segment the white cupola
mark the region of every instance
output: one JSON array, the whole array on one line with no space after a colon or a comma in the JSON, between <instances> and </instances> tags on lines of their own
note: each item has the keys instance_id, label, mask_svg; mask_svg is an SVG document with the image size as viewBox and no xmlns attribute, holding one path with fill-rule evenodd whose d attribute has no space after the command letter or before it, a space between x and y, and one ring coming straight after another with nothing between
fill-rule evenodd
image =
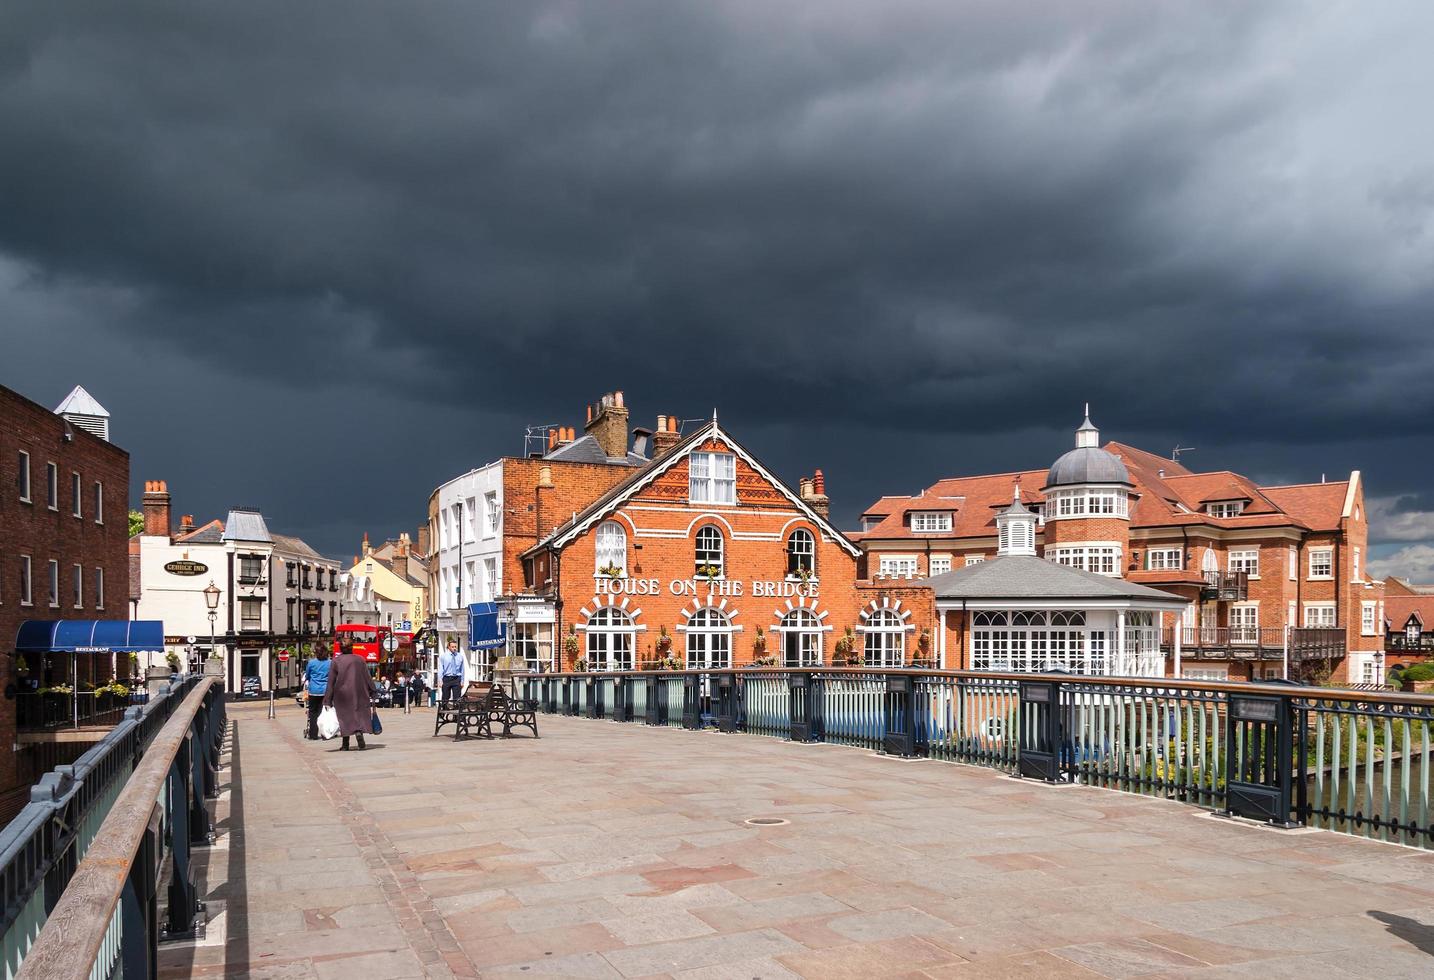
<instances>
[{"instance_id":1,"label":"white cupola","mask_svg":"<svg viewBox=\"0 0 1434 980\"><path fill-rule=\"evenodd\" d=\"M109 419L111 414L81 386L76 386L54 411L73 425L90 433L105 441L109 441Z\"/></svg>"},{"instance_id":2,"label":"white cupola","mask_svg":"<svg viewBox=\"0 0 1434 980\"><path fill-rule=\"evenodd\" d=\"M1032 557L1036 556L1035 541L1037 515L1025 507L1021 500L1019 484L1013 487L1013 501L1011 506L997 515L998 541L997 557L1016 556L1028 556Z\"/></svg>"}]
</instances>

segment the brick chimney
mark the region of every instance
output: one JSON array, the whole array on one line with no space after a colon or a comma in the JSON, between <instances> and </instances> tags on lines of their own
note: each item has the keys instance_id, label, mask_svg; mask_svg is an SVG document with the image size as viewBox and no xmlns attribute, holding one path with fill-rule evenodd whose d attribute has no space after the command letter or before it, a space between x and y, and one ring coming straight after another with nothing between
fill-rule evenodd
<instances>
[{"instance_id":1,"label":"brick chimney","mask_svg":"<svg viewBox=\"0 0 1434 980\"><path fill-rule=\"evenodd\" d=\"M368 557L371 554L372 550L367 532L364 532L362 543L362 553L364 557Z\"/></svg>"},{"instance_id":2,"label":"brick chimney","mask_svg":"<svg viewBox=\"0 0 1434 980\"><path fill-rule=\"evenodd\" d=\"M389 562L392 571L403 581L407 582L408 564L408 557L406 549L401 546L395 552Z\"/></svg>"},{"instance_id":3,"label":"brick chimney","mask_svg":"<svg viewBox=\"0 0 1434 980\"><path fill-rule=\"evenodd\" d=\"M195 530L194 520L193 515L181 515L178 533L181 535L187 534Z\"/></svg>"},{"instance_id":4,"label":"brick chimney","mask_svg":"<svg viewBox=\"0 0 1434 980\"><path fill-rule=\"evenodd\" d=\"M824 518L829 518L830 503L825 491L824 476L821 470L817 468L810 481L810 495L804 498L814 511Z\"/></svg>"},{"instance_id":5,"label":"brick chimney","mask_svg":"<svg viewBox=\"0 0 1434 980\"><path fill-rule=\"evenodd\" d=\"M428 556L430 553L429 528L427 524L423 524L417 530L417 545L418 553L422 556Z\"/></svg>"},{"instance_id":6,"label":"brick chimney","mask_svg":"<svg viewBox=\"0 0 1434 980\"><path fill-rule=\"evenodd\" d=\"M681 436L678 430L678 421L676 416L659 415L657 419L657 431L653 433L651 442L652 446L652 458L655 459L663 455L681 440Z\"/></svg>"},{"instance_id":7,"label":"brick chimney","mask_svg":"<svg viewBox=\"0 0 1434 980\"><path fill-rule=\"evenodd\" d=\"M616 391L604 395L596 405L589 405L585 431L593 437L606 456L611 459L625 459L628 443L628 426L629 412L625 406L622 391Z\"/></svg>"},{"instance_id":8,"label":"brick chimney","mask_svg":"<svg viewBox=\"0 0 1434 980\"><path fill-rule=\"evenodd\" d=\"M142 502L145 535L169 537L171 533L170 516L171 498L165 481L146 481Z\"/></svg>"}]
</instances>

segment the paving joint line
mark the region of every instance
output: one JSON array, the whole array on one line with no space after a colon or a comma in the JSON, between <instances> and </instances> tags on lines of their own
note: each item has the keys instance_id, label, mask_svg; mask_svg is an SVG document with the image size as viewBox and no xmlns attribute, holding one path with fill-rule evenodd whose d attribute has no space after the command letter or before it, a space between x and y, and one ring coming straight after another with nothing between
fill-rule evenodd
<instances>
[{"instance_id":1,"label":"paving joint line","mask_svg":"<svg viewBox=\"0 0 1434 980\"><path fill-rule=\"evenodd\" d=\"M457 978L476 980L481 974L456 939L394 844L339 776L321 759L308 752L290 732L280 729L280 735L292 750L301 758L345 824L367 866L376 876L385 901L392 909L406 940L415 925L422 928L439 955L435 959L427 949L415 948L410 940L409 949L425 968L433 968L436 959L442 959ZM381 869L373 866L371 857L377 857L382 864ZM437 917L440 926L430 924L430 917Z\"/></svg>"}]
</instances>

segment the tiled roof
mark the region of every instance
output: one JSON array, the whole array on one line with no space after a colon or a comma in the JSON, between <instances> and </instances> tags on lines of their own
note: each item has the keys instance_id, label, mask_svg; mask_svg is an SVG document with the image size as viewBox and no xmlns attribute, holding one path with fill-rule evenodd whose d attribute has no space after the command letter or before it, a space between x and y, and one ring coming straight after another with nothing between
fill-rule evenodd
<instances>
[{"instance_id":1,"label":"tiled roof","mask_svg":"<svg viewBox=\"0 0 1434 980\"><path fill-rule=\"evenodd\" d=\"M216 544L223 542L224 524L221 520L215 519L201 526L186 534L176 536L173 540L177 543Z\"/></svg>"},{"instance_id":2,"label":"tiled roof","mask_svg":"<svg viewBox=\"0 0 1434 980\"><path fill-rule=\"evenodd\" d=\"M916 540L990 536L996 534L995 515L1011 504L1013 484L1020 483L1022 502L1029 506L1043 501L1044 497L1039 491L1045 482L1046 470L1033 470L984 476L943 479L919 495L912 497L884 497L865 512L866 517L886 513L879 523L853 537L859 539L911 539ZM913 532L904 517L914 511L948 510L955 506L952 532Z\"/></svg>"},{"instance_id":3,"label":"tiled roof","mask_svg":"<svg viewBox=\"0 0 1434 980\"><path fill-rule=\"evenodd\" d=\"M1168 601L1172 606L1185 604L1188 600L1146 586L1061 565L1041 558L1025 556L1007 556L996 558L922 580L916 584L932 587L937 599L1039 599L1103 600L1116 599Z\"/></svg>"},{"instance_id":4,"label":"tiled roof","mask_svg":"<svg viewBox=\"0 0 1434 980\"><path fill-rule=\"evenodd\" d=\"M561 447L548 454L543 458L551 460L603 464L637 466L646 465L650 460L646 457L629 452L622 457L608 457L595 438L588 433L571 443Z\"/></svg>"},{"instance_id":5,"label":"tiled roof","mask_svg":"<svg viewBox=\"0 0 1434 980\"><path fill-rule=\"evenodd\" d=\"M223 539L227 541L237 541L266 543L273 541L262 514L257 511L237 509L231 509L224 528Z\"/></svg>"},{"instance_id":6,"label":"tiled roof","mask_svg":"<svg viewBox=\"0 0 1434 980\"><path fill-rule=\"evenodd\" d=\"M1402 632L1411 616L1415 616L1422 629L1434 631L1434 595L1425 594L1408 596L1385 596L1385 617L1391 629Z\"/></svg>"},{"instance_id":7,"label":"tiled roof","mask_svg":"<svg viewBox=\"0 0 1434 980\"><path fill-rule=\"evenodd\" d=\"M1349 480L1334 482L1263 488L1263 492L1277 507L1314 530L1338 530L1342 516L1344 504L1349 488Z\"/></svg>"},{"instance_id":8,"label":"tiled roof","mask_svg":"<svg viewBox=\"0 0 1434 980\"><path fill-rule=\"evenodd\" d=\"M273 533L272 537L275 548L296 555L322 560L329 561L300 538L293 536Z\"/></svg>"}]
</instances>

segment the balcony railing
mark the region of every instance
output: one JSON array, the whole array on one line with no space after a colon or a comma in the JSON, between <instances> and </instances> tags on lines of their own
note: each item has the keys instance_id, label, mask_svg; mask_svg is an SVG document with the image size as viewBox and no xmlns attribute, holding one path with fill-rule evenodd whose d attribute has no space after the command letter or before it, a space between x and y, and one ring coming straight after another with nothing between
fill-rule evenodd
<instances>
[{"instance_id":1,"label":"balcony railing","mask_svg":"<svg viewBox=\"0 0 1434 980\"><path fill-rule=\"evenodd\" d=\"M1388 635L1386 643L1386 651L1392 651L1414 653L1434 654L1434 633L1421 633L1417 636L1412 638L1403 632Z\"/></svg>"},{"instance_id":2,"label":"balcony railing","mask_svg":"<svg viewBox=\"0 0 1434 980\"><path fill-rule=\"evenodd\" d=\"M18 692L15 697L17 730L22 731L51 731L69 728L90 728L111 727L119 723L130 706L147 704L148 694L144 688L140 688L127 695L82 691L78 694L57 692Z\"/></svg>"},{"instance_id":3,"label":"balcony railing","mask_svg":"<svg viewBox=\"0 0 1434 980\"><path fill-rule=\"evenodd\" d=\"M1286 649L1285 629L1281 627L1238 627L1180 627L1182 654L1186 656L1222 659L1281 659ZM1289 629L1288 651L1293 660L1317 659L1338 659L1346 653L1346 634L1343 628L1312 627ZM1174 628L1167 627L1162 632L1162 646L1166 652L1172 652Z\"/></svg>"},{"instance_id":4,"label":"balcony railing","mask_svg":"<svg viewBox=\"0 0 1434 980\"><path fill-rule=\"evenodd\" d=\"M747 669L724 671L655 671L519 675L513 683L541 711L647 725L761 734L801 742L834 742L897 755L965 762L1053 782L1074 782L1190 803L1285 826L1298 824L1434 850L1434 784L1408 775L1434 766L1434 749L1422 734L1434 721L1434 697L1388 692L1193 680L927 670Z\"/></svg>"},{"instance_id":5,"label":"balcony railing","mask_svg":"<svg viewBox=\"0 0 1434 980\"><path fill-rule=\"evenodd\" d=\"M1242 601L1248 598L1248 572L1231 572L1207 571L1203 573L1204 583L1201 590L1202 598L1220 601Z\"/></svg>"},{"instance_id":6,"label":"balcony railing","mask_svg":"<svg viewBox=\"0 0 1434 980\"><path fill-rule=\"evenodd\" d=\"M1328 659L1337 659L1343 657L1347 650L1347 639L1345 629L1336 627L1300 627L1290 629L1290 655L1293 660Z\"/></svg>"}]
</instances>

